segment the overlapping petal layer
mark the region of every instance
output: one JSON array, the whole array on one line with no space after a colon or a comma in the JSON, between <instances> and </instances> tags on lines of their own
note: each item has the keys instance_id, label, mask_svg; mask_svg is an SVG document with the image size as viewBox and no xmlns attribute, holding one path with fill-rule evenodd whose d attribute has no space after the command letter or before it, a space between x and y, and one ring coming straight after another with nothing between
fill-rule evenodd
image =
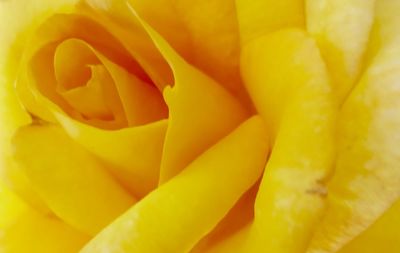
<instances>
[{"instance_id":1,"label":"overlapping petal layer","mask_svg":"<svg viewBox=\"0 0 400 253\"><path fill-rule=\"evenodd\" d=\"M272 152L262 180L255 204L255 218L251 230L247 247L243 252L287 252L293 253L305 251L309 239L323 209L326 192L323 184L327 177L333 164L334 154L334 122L336 115L335 103L326 68L314 40L304 32L299 29L287 29L260 37L245 46L243 50L241 68L246 86L258 110L265 120L272 135Z\"/></svg>"},{"instance_id":2,"label":"overlapping petal layer","mask_svg":"<svg viewBox=\"0 0 400 253\"><path fill-rule=\"evenodd\" d=\"M98 253L107 252L169 252L173 253L182 252L187 252L222 219L243 193L255 183L262 172L266 159L268 148L268 143L263 120L259 117L253 117L245 122L230 134L200 156L181 173L152 192L93 239L81 252L85 253L94 252Z\"/></svg>"},{"instance_id":3,"label":"overlapping petal layer","mask_svg":"<svg viewBox=\"0 0 400 253\"><path fill-rule=\"evenodd\" d=\"M380 251L394 253L398 251L399 172L400 155L397 148L399 123L399 25L400 4L396 0L249 1L235 0L186 1L176 0L122 0L48 1L12 1L0 2L0 16L10 20L9 26L1 24L0 55L6 55L7 61L0 59L0 101L5 104L0 109L1 177L18 197L0 185L0 235L0 251L8 253L23 252L76 252L103 227L107 226L81 252L162 252L221 253L225 252L330 253L370 253ZM11 157L10 138L19 127L31 124L32 119L35 124L21 129L14 138L17 163ZM345 102L339 116L339 130L335 131L337 109ZM17 76L17 91L22 107L15 96L13 85ZM251 102L260 115L245 121L254 112ZM242 82L238 71L240 50L241 60ZM114 218L130 207L129 211L112 222ZM333 154L338 145L338 158ZM270 147L272 152L265 166Z\"/></svg>"},{"instance_id":4,"label":"overlapping petal layer","mask_svg":"<svg viewBox=\"0 0 400 253\"><path fill-rule=\"evenodd\" d=\"M110 105L110 110L116 114L116 124L122 124L126 113L136 113L130 115L126 122L132 124L148 123L149 120L165 117L166 109L160 93L159 97L155 88L150 86L139 79L143 74L138 64L128 58L127 53L114 37L88 18L77 15L56 16L42 26L34 45L26 55L26 59L33 55L32 76L28 77L29 83L20 82L21 90L26 90L34 95L35 101L31 101L41 110L36 112L42 117L54 122L59 122L76 141L87 148L106 162L111 170L123 184L138 196L143 196L157 185L161 155L166 127L166 120L157 121L135 127L111 130L97 128L70 118L70 114L86 122L65 99L65 94L59 94L55 88L57 83L57 78L47 66L51 66L56 46L52 46L51 42L63 41L64 47L86 47L85 51L90 51L96 58L95 62L86 62L88 64L101 62L109 74L105 73L103 67L96 67L97 72L92 72L92 78L93 82L100 78L99 82L105 85L105 95L111 97L106 100ZM104 123L89 118L89 123L104 125ZM81 109L86 109L84 99L80 105L72 104ZM119 96L121 100L120 105L112 100L115 96ZM101 44L103 40L108 40L112 47ZM107 86L111 80L116 83L114 88ZM94 36L101 36L102 41L96 41ZM86 29L93 30L93 35L86 33ZM77 38L93 44L88 46ZM41 45L45 46L37 52L36 49ZM131 95L126 89L137 92ZM69 35L78 39L68 40ZM47 84L43 78L47 76ZM43 32L47 36L40 36ZM126 69L119 67L124 65ZM152 95L154 99L150 99ZM50 119L46 115L50 115Z\"/></svg>"},{"instance_id":5,"label":"overlapping petal layer","mask_svg":"<svg viewBox=\"0 0 400 253\"><path fill-rule=\"evenodd\" d=\"M251 1L245 0L236 0L237 18L238 18L239 28L242 45L243 45L263 35L285 28L296 27L300 28L304 26L305 21L304 12L304 1L298 0L283 0L279 1L271 0L255 0Z\"/></svg>"},{"instance_id":6,"label":"overlapping petal layer","mask_svg":"<svg viewBox=\"0 0 400 253\"><path fill-rule=\"evenodd\" d=\"M400 112L399 87L398 83L400 72L399 58L400 50L400 20L397 14L400 10L400 5L399 1L382 0L377 3L377 15L373 40L378 41L372 50L370 64L352 93L344 105L339 118L338 151L337 163L334 176L329 185L328 208L324 218L315 235L308 252L335 252L370 226L374 222L400 198L400 172L398 168L400 161L400 152L398 148L400 121L398 116Z\"/></svg>"},{"instance_id":7,"label":"overlapping petal layer","mask_svg":"<svg viewBox=\"0 0 400 253\"><path fill-rule=\"evenodd\" d=\"M316 38L321 49L321 52L329 70L332 78L333 84L339 100L341 103L345 99L353 87L363 68L364 55L367 51L369 38L375 14L375 0L306 0L307 30Z\"/></svg>"}]
</instances>

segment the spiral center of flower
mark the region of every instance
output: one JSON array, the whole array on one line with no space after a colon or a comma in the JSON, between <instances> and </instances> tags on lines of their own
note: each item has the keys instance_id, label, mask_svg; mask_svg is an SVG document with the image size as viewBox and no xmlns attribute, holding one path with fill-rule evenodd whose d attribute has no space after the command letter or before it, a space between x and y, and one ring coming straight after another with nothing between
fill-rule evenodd
<instances>
[{"instance_id":1,"label":"spiral center of flower","mask_svg":"<svg viewBox=\"0 0 400 253\"><path fill-rule=\"evenodd\" d=\"M105 86L111 84L112 80L106 69L102 66L100 61L85 43L75 39L69 39L58 45L54 57L54 66L57 83L57 91L67 102L73 108L81 113L84 118L93 118L105 120L110 120L114 119L114 114L111 107L107 103L107 95Z\"/></svg>"},{"instance_id":2,"label":"spiral center of flower","mask_svg":"<svg viewBox=\"0 0 400 253\"><path fill-rule=\"evenodd\" d=\"M36 87L46 98L50 100L71 117L81 122L105 129L117 129L150 123L168 117L168 110L160 90L156 87L143 66L136 59L136 54L132 55L129 50L104 27L88 18L77 15L55 15L44 23L37 31L37 39L42 42L40 47L33 49L32 57L29 65ZM51 34L44 38L41 34Z\"/></svg>"}]
</instances>

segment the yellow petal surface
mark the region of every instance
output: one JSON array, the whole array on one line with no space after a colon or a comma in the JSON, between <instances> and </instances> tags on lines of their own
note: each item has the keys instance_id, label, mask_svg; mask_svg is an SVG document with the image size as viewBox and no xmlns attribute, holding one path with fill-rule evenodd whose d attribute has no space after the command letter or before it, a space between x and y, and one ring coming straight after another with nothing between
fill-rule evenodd
<instances>
[{"instance_id":1,"label":"yellow petal surface","mask_svg":"<svg viewBox=\"0 0 400 253\"><path fill-rule=\"evenodd\" d=\"M338 97L341 102L348 95L360 73L361 69L364 67L362 62L364 53L367 49L369 36L374 18L374 12L375 0L306 0L307 25L307 29L317 40L333 80L334 87Z\"/></svg>"},{"instance_id":2,"label":"yellow petal surface","mask_svg":"<svg viewBox=\"0 0 400 253\"><path fill-rule=\"evenodd\" d=\"M354 240L344 246L338 253L375 253L377 252L394 253L400 252L400 243L399 245L400 235L399 231L400 225L400 218L399 214L400 210L400 202L398 199L395 204L389 209L373 224L364 232L356 237Z\"/></svg>"},{"instance_id":3,"label":"yellow petal surface","mask_svg":"<svg viewBox=\"0 0 400 253\"><path fill-rule=\"evenodd\" d=\"M117 65L106 59L105 57L99 56L113 78L125 112L129 126L142 125L163 119L168 118L168 109L160 91L155 86L144 81L133 75Z\"/></svg>"},{"instance_id":4,"label":"yellow petal surface","mask_svg":"<svg viewBox=\"0 0 400 253\"><path fill-rule=\"evenodd\" d=\"M307 36L301 29L286 29L258 38L244 48L241 61L244 80L257 109L266 121L273 136L273 149L262 180L255 204L255 216L247 247L243 252L276 252L295 253L305 251L310 236L324 206L324 199L326 192L323 183L329 172L333 162L333 147L335 108L333 97L326 69L314 40Z\"/></svg>"},{"instance_id":5,"label":"yellow petal surface","mask_svg":"<svg viewBox=\"0 0 400 253\"><path fill-rule=\"evenodd\" d=\"M216 142L222 137L226 135L244 120L247 114L238 101L213 80L189 64L177 54L163 38L147 24L142 20L140 20L147 31L173 70L175 81L174 86L165 88L164 94L169 110L169 120L163 152L160 175L160 182L161 184L177 174L199 155ZM133 14L136 15L135 10L132 9Z\"/></svg>"},{"instance_id":6,"label":"yellow petal surface","mask_svg":"<svg viewBox=\"0 0 400 253\"><path fill-rule=\"evenodd\" d=\"M213 231L203 238L190 252L193 253L202 253L213 248L219 248L218 244L231 244L229 243L225 243L226 240L230 240L251 223L254 215L254 202L256 194L258 190L259 184L255 184L248 192L244 194L241 198L229 212L218 224L213 230Z\"/></svg>"},{"instance_id":7,"label":"yellow petal surface","mask_svg":"<svg viewBox=\"0 0 400 253\"><path fill-rule=\"evenodd\" d=\"M38 2L33 0L12 0L8 1L0 1L0 26L1 34L0 41L0 52L2 56L0 61L6 63L2 69L1 77L6 83L6 85L1 85L2 88L13 87L15 83L16 76L20 66L20 61L28 40L38 25L50 16L56 12L64 13L66 12L70 12L77 0L60 0L62 1L42 0L39 5ZM14 118L18 118L21 113L13 110L11 105L10 107L4 107ZM9 97L10 101L2 100L8 104L13 104L13 92L10 90L6 93ZM11 119L8 119L5 124L9 124L13 122Z\"/></svg>"},{"instance_id":8,"label":"yellow petal surface","mask_svg":"<svg viewBox=\"0 0 400 253\"><path fill-rule=\"evenodd\" d=\"M89 238L85 235L64 224L53 217L42 215L36 212L27 205L19 198L5 187L4 185L0 185L0 251L6 253L18 253L22 252L43 253L52 253L56 252L65 253L74 253L78 251Z\"/></svg>"},{"instance_id":9,"label":"yellow petal surface","mask_svg":"<svg viewBox=\"0 0 400 253\"><path fill-rule=\"evenodd\" d=\"M183 22L184 30L188 35L186 45L190 44L189 53L185 59L192 64L216 80L222 86L237 97L243 102L247 102L247 94L242 83L240 82L239 69L239 65L240 45L235 2L230 0L210 0L206 1L200 0L189 1L183 0L170 1L178 14L178 18ZM177 33L172 31L164 37L166 38L173 36ZM162 30L157 27L153 27L162 34ZM180 53L179 48L176 49Z\"/></svg>"},{"instance_id":10,"label":"yellow petal surface","mask_svg":"<svg viewBox=\"0 0 400 253\"><path fill-rule=\"evenodd\" d=\"M96 128L73 120L61 113L56 113L58 119L64 128L72 138L104 161L110 170L124 186L138 197L142 197L157 186L159 175L159 171L162 151L164 138L168 123L168 121L164 120L141 126L111 131Z\"/></svg>"},{"instance_id":11,"label":"yellow petal surface","mask_svg":"<svg viewBox=\"0 0 400 253\"><path fill-rule=\"evenodd\" d=\"M335 252L357 236L377 220L388 209L397 201L400 195L400 172L398 168L400 161L400 152L398 145L400 138L399 132L400 124L400 107L398 81L400 77L400 65L398 60L400 53L400 21L398 13L400 9L400 1L382 0L377 3L377 17L373 40L378 41L369 67L356 87L344 105L339 119L338 142L338 154L334 177L329 185L328 206L324 219L317 230L310 247L309 253Z\"/></svg>"},{"instance_id":12,"label":"yellow petal surface","mask_svg":"<svg viewBox=\"0 0 400 253\"><path fill-rule=\"evenodd\" d=\"M304 1L298 0L282 0L278 1L274 0L254 0L250 1L246 0L236 0L236 7L240 30L241 41L243 45L252 40L263 35L283 28L294 27L304 27Z\"/></svg>"},{"instance_id":13,"label":"yellow petal surface","mask_svg":"<svg viewBox=\"0 0 400 253\"><path fill-rule=\"evenodd\" d=\"M106 172L99 162L67 136L60 128L53 126L37 126L33 125L20 129L14 138L15 154L16 159L40 195L54 212L61 218L71 225L90 235L95 234L132 205L134 201Z\"/></svg>"},{"instance_id":14,"label":"yellow petal surface","mask_svg":"<svg viewBox=\"0 0 400 253\"><path fill-rule=\"evenodd\" d=\"M223 240L219 241L218 243L214 244L202 251L202 253L235 253L244 252L242 251L248 238L249 233L251 225L249 224L244 227L237 231L236 231L228 237Z\"/></svg>"},{"instance_id":15,"label":"yellow petal surface","mask_svg":"<svg viewBox=\"0 0 400 253\"><path fill-rule=\"evenodd\" d=\"M0 181L0 230L1 230L7 227L13 223L18 217L21 214L27 209L27 205L11 191L2 183Z\"/></svg>"},{"instance_id":16,"label":"yellow petal surface","mask_svg":"<svg viewBox=\"0 0 400 253\"><path fill-rule=\"evenodd\" d=\"M225 216L242 194L254 184L262 172L268 150L268 146L264 124L260 117L253 117L241 125L229 135L212 147L199 157L177 176L152 192L93 239L81 252L85 253L94 252L99 253L112 252L116 253L131 252L151 253L158 252L172 253L187 252Z\"/></svg>"}]
</instances>

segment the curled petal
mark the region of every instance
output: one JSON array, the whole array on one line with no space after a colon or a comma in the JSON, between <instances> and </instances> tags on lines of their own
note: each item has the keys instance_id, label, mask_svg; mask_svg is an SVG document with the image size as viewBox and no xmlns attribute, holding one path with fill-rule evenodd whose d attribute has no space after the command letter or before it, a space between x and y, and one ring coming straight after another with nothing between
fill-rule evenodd
<instances>
[{"instance_id":1,"label":"curled petal","mask_svg":"<svg viewBox=\"0 0 400 253\"><path fill-rule=\"evenodd\" d=\"M160 179L160 183L164 182L177 174L194 159L222 137L232 130L246 118L247 113L237 100L212 79L190 65L174 51L172 47L154 30L146 23L138 17L140 21L170 65L174 75L175 81L174 86L165 88L164 95L169 108L169 123L166 135L161 166Z\"/></svg>"},{"instance_id":2,"label":"curled petal","mask_svg":"<svg viewBox=\"0 0 400 253\"><path fill-rule=\"evenodd\" d=\"M241 98L243 102L248 102L248 98L238 74L239 56L239 39L237 25L237 20L234 1L228 0L213 0L205 1L199 0L187 2L183 0L173 1L165 0L147 1L135 0L113 1L109 0L105 1L86 0L89 6L95 9L111 15L113 20L119 20L123 23L129 21L136 24L136 17L127 11L126 6L128 4L132 6L140 16L154 28L184 59L210 76L230 92Z\"/></svg>"},{"instance_id":3,"label":"curled petal","mask_svg":"<svg viewBox=\"0 0 400 253\"><path fill-rule=\"evenodd\" d=\"M59 14L54 16L45 22L39 29L33 39L33 45L28 48L24 56L24 63L31 67L19 82L17 87L25 100L24 94L31 94L31 104L27 105L28 109L37 108L33 112L47 121L60 123L71 137L105 162L113 174L132 192L140 198L157 186L161 156L167 121L161 119L166 117L166 107L161 95L156 88L144 82L150 80L138 62L132 59L128 50L111 34L104 27L85 16L76 14L72 15ZM89 78L88 74L82 73L80 79L65 79L70 69L77 67L73 61L66 65L58 63L68 51L73 49L79 51L91 67L92 72L90 79L85 87L75 87ZM116 116L115 121L107 121L95 119L86 119L73 108L80 108L90 114L102 112L108 114L110 110ZM86 94L88 89L97 90L98 94L106 98L95 106L85 99L71 99ZM122 128L118 130L101 129L93 126L104 127L105 123L111 128ZM125 124L126 120L132 127L127 128ZM56 63L52 72L52 68L54 59ZM57 79L66 82L58 84ZM36 107L29 107L34 103ZM130 116L125 119L126 113Z\"/></svg>"}]
</instances>

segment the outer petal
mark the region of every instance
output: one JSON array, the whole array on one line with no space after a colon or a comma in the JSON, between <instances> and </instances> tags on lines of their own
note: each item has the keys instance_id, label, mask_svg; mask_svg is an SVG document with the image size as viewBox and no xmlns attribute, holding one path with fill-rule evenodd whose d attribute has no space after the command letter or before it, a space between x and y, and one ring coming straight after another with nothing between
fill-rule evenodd
<instances>
[{"instance_id":1,"label":"outer petal","mask_svg":"<svg viewBox=\"0 0 400 253\"><path fill-rule=\"evenodd\" d=\"M65 253L76 253L89 238L51 216L45 216L36 212L29 207L20 199L2 185L0 185L0 231L1 235L0 240L0 251L6 253L32 252L33 253L52 253L56 252Z\"/></svg>"},{"instance_id":2,"label":"outer petal","mask_svg":"<svg viewBox=\"0 0 400 253\"><path fill-rule=\"evenodd\" d=\"M327 63L328 68L333 79L336 92L341 103L344 98L348 95L360 73L362 66L363 57L368 45L368 41L374 17L374 12L375 0L306 0L307 16L307 29L317 40L321 49L322 54Z\"/></svg>"},{"instance_id":3,"label":"outer petal","mask_svg":"<svg viewBox=\"0 0 400 253\"><path fill-rule=\"evenodd\" d=\"M246 0L236 0L236 8L238 15L241 41L243 45L252 40L263 35L283 28L294 27L304 27L304 1L300 0L254 0L250 1Z\"/></svg>"},{"instance_id":4,"label":"outer petal","mask_svg":"<svg viewBox=\"0 0 400 253\"><path fill-rule=\"evenodd\" d=\"M54 212L68 223L86 233L94 235L132 205L134 201L105 171L98 161L70 139L60 128L53 126L31 126L20 129L14 138L16 159L29 178L35 188Z\"/></svg>"},{"instance_id":5,"label":"outer petal","mask_svg":"<svg viewBox=\"0 0 400 253\"><path fill-rule=\"evenodd\" d=\"M0 29L1 33L0 40L0 126L0 173L1 180L5 181L9 187L33 206L43 211L47 212L46 208L40 199L32 189L29 183L23 174L13 162L11 158L10 148L11 138L18 127L31 123L31 118L22 107L15 93L14 83L19 65L20 55L24 48L26 39L34 26L56 11L68 11L77 0L63 0L59 1L43 0L38 5L38 1L30 1L10 0L10 1L0 1Z\"/></svg>"},{"instance_id":6,"label":"outer petal","mask_svg":"<svg viewBox=\"0 0 400 253\"><path fill-rule=\"evenodd\" d=\"M255 205L255 217L248 244L243 252L274 252L297 253L305 250L314 227L324 207L324 197L326 193L323 183L331 168L334 157L334 134L335 104L326 69L315 42L302 31L297 29L286 29L259 38L248 44L244 49L242 57L242 71L246 86L258 110L266 121L273 135L274 146L263 177Z\"/></svg>"},{"instance_id":7,"label":"outer petal","mask_svg":"<svg viewBox=\"0 0 400 253\"><path fill-rule=\"evenodd\" d=\"M82 253L94 252L98 253L111 252L116 253L131 252L152 253L157 252L174 253L187 252L207 233L221 220L242 194L256 182L262 171L266 158L268 146L263 121L258 117L254 117L245 122L229 135L207 151L192 163L181 173L151 193L102 232L83 249Z\"/></svg>"},{"instance_id":8,"label":"outer petal","mask_svg":"<svg viewBox=\"0 0 400 253\"><path fill-rule=\"evenodd\" d=\"M329 186L328 210L313 239L309 252L335 252L366 229L400 198L400 150L398 146L400 139L400 91L399 87L400 69L399 57L400 53L400 1L384 0L377 2L377 13L376 28L373 33L374 49L369 67L343 107L339 121L338 143L339 147L335 174Z\"/></svg>"}]
</instances>

